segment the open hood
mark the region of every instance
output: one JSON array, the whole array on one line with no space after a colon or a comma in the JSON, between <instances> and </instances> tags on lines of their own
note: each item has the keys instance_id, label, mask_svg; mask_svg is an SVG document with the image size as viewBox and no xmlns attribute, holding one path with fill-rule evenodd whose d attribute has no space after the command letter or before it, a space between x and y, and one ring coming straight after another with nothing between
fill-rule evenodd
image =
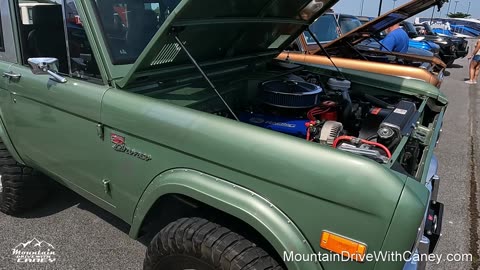
<instances>
[{"instance_id":1,"label":"open hood","mask_svg":"<svg viewBox=\"0 0 480 270\"><path fill-rule=\"evenodd\" d=\"M186 49L199 64L206 69L218 67L224 68L235 63L244 62L250 64L261 59L273 59L282 51L317 18L334 5L339 0L190 0L182 0L169 15L130 69L127 75L115 82L121 88L134 84L138 81L153 80L159 81L166 80L176 74L190 70L194 67L186 52L182 48L176 38L182 42Z\"/></svg>"},{"instance_id":2,"label":"open hood","mask_svg":"<svg viewBox=\"0 0 480 270\"><path fill-rule=\"evenodd\" d=\"M379 17L347 33L324 46L329 51L334 52L337 50L347 48L358 44L365 40L370 38L391 26L401 22L431 7L436 6L440 9L448 0L414 0L386 13ZM315 54L322 54L322 50L317 50Z\"/></svg>"}]
</instances>

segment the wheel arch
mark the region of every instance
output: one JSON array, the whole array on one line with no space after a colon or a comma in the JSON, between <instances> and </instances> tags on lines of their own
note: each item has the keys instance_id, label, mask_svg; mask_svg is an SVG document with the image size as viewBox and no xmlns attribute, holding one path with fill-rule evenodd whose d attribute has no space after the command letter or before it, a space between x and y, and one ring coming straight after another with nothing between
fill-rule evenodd
<instances>
[{"instance_id":1,"label":"wheel arch","mask_svg":"<svg viewBox=\"0 0 480 270\"><path fill-rule=\"evenodd\" d=\"M13 158L19 163L23 165L25 165L25 163L21 158L13 144L8 133L2 117L0 115L0 138Z\"/></svg>"},{"instance_id":2,"label":"wheel arch","mask_svg":"<svg viewBox=\"0 0 480 270\"><path fill-rule=\"evenodd\" d=\"M182 196L202 203L210 207L244 222L252 228L270 244L281 259L285 254L311 254L315 253L302 233L290 219L279 209L262 196L252 191L229 182L194 170L186 169L173 169L159 175L152 181L143 194L135 210L129 235L133 238L137 238L146 218L155 208L158 201L173 194ZM318 262L311 262L291 260L283 263L290 269L307 270L312 269L323 269Z\"/></svg>"}]
</instances>

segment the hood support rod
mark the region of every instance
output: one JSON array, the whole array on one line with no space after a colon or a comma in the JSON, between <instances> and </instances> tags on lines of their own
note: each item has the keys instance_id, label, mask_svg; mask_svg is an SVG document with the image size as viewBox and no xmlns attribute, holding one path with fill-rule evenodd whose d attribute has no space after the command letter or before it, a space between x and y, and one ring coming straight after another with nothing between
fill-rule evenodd
<instances>
[{"instance_id":1,"label":"hood support rod","mask_svg":"<svg viewBox=\"0 0 480 270\"><path fill-rule=\"evenodd\" d=\"M205 80L215 92L220 99L231 114L235 119L236 121L240 121L239 119L218 90L216 88L207 75L200 66L195 59L190 53L187 49L183 43L179 38L176 32L172 31L175 39L180 46L185 52L188 57L198 70L204 78Z\"/></svg>"},{"instance_id":2,"label":"hood support rod","mask_svg":"<svg viewBox=\"0 0 480 270\"><path fill-rule=\"evenodd\" d=\"M320 48L332 64L335 68L339 74L344 80L348 80L341 70L340 70L331 57L331 56L329 53L323 46L316 36L311 30L310 27L307 27L306 31L308 32Z\"/></svg>"}]
</instances>

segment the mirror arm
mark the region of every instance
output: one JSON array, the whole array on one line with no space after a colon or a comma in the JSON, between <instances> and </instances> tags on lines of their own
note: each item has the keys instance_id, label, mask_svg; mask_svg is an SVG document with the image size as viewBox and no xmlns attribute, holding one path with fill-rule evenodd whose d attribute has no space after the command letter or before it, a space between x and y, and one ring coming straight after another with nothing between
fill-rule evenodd
<instances>
[{"instance_id":1,"label":"mirror arm","mask_svg":"<svg viewBox=\"0 0 480 270\"><path fill-rule=\"evenodd\" d=\"M48 69L47 72L52 78L53 79L58 82L61 83L66 83L67 81L67 79Z\"/></svg>"},{"instance_id":2,"label":"mirror arm","mask_svg":"<svg viewBox=\"0 0 480 270\"><path fill-rule=\"evenodd\" d=\"M58 59L54 58L44 57L38 57L36 58L30 58L27 60L34 74L49 74L51 79L59 83L66 83L68 80L51 69L53 65L55 71L56 70L57 70L56 66L58 62Z\"/></svg>"}]
</instances>

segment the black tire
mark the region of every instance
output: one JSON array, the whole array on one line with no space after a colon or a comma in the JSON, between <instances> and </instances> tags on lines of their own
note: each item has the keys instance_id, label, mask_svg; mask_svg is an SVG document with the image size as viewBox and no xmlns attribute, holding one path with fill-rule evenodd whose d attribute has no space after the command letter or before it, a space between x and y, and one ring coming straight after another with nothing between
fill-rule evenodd
<instances>
[{"instance_id":1,"label":"black tire","mask_svg":"<svg viewBox=\"0 0 480 270\"><path fill-rule=\"evenodd\" d=\"M0 211L6 214L15 215L31 208L43 199L47 193L47 189L44 176L31 168L18 163L10 154L2 141L0 139L0 185Z\"/></svg>"},{"instance_id":2,"label":"black tire","mask_svg":"<svg viewBox=\"0 0 480 270\"><path fill-rule=\"evenodd\" d=\"M207 270L238 270L242 269L257 270L282 270L283 268L265 251L240 235L222 226L201 218L182 218L164 227L152 240L147 250L143 268L145 270L182 270L186 269Z\"/></svg>"}]
</instances>

